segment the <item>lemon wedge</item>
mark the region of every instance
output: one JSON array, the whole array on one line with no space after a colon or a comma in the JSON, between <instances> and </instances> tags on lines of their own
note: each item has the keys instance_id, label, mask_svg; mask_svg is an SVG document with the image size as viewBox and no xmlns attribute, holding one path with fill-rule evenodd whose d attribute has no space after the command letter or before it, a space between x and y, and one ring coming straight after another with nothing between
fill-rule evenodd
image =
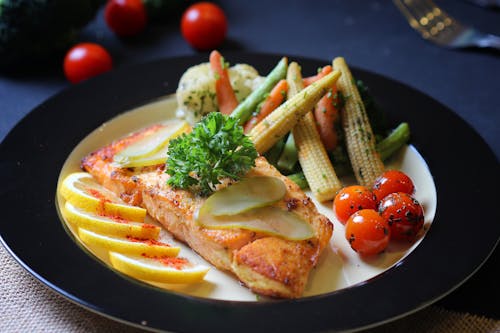
<instances>
[{"instance_id":1,"label":"lemon wedge","mask_svg":"<svg viewBox=\"0 0 500 333\"><path fill-rule=\"evenodd\" d=\"M159 235L161 228L155 225L132 221L117 217L100 215L75 206L68 201L66 201L62 214L69 222L79 227L103 234L125 237L129 236L137 238L150 239L156 239Z\"/></svg>"},{"instance_id":2,"label":"lemon wedge","mask_svg":"<svg viewBox=\"0 0 500 333\"><path fill-rule=\"evenodd\" d=\"M84 172L77 172L68 175L63 181L60 190L61 195L69 202L75 206L79 207L86 211L96 213L100 215L117 216L124 219L139 221L143 221L146 215L146 210L139 207L128 205L115 194L102 186L88 173Z\"/></svg>"},{"instance_id":3,"label":"lemon wedge","mask_svg":"<svg viewBox=\"0 0 500 333\"><path fill-rule=\"evenodd\" d=\"M125 255L110 251L109 254L110 261L113 267L119 271L125 274L141 280L164 283L179 284L195 283L202 281L209 269L209 267L202 265L194 265L186 259L178 257L156 256L149 256Z\"/></svg>"},{"instance_id":4,"label":"lemon wedge","mask_svg":"<svg viewBox=\"0 0 500 333\"><path fill-rule=\"evenodd\" d=\"M113 157L113 162L122 167L134 167L160 164L165 162L168 148L168 144L170 140L186 132L190 129L190 125L185 121L178 123L170 124L128 146Z\"/></svg>"},{"instance_id":5,"label":"lemon wedge","mask_svg":"<svg viewBox=\"0 0 500 333\"><path fill-rule=\"evenodd\" d=\"M181 248L171 246L165 243L160 242L153 239L146 239L136 238L131 236L123 237L103 235L82 228L78 228L78 233L81 240L86 244L91 247L95 246L105 248L106 250L120 252L118 253L140 255L144 254L152 256L177 256Z\"/></svg>"}]
</instances>

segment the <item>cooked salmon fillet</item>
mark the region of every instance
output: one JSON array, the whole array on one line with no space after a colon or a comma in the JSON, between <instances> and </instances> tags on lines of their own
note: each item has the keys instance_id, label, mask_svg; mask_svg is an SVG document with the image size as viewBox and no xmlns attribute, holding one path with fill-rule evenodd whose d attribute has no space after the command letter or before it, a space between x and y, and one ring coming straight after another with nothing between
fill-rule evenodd
<instances>
[{"instance_id":1,"label":"cooked salmon fillet","mask_svg":"<svg viewBox=\"0 0 500 333\"><path fill-rule=\"evenodd\" d=\"M94 176L98 182L118 195L127 203L145 208L150 216L157 220L178 239L184 242L219 269L232 272L241 282L258 294L275 297L288 298L296 298L302 295L311 270L318 261L319 256L331 238L333 226L326 216L319 214L313 202L297 185L279 172L262 157L256 159L256 166L248 172L247 177L264 176L262 175L277 177L285 183L287 190L285 197L275 205L299 215L312 226L315 235L311 239L300 241L293 241L252 231L241 229L209 229L198 224L194 219L194 214L206 199L186 190L174 189L167 185L169 175L164 172L164 165L138 168L119 168L113 164L113 156L129 145L160 129L162 125L153 125L114 142L84 157L82 161L82 168ZM227 182L220 187L227 186Z\"/></svg>"}]
</instances>

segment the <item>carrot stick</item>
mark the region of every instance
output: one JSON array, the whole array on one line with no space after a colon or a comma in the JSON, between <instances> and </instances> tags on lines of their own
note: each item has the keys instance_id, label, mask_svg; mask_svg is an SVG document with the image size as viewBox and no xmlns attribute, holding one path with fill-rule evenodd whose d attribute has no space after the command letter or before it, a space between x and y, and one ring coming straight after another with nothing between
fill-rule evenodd
<instances>
[{"instance_id":1,"label":"carrot stick","mask_svg":"<svg viewBox=\"0 0 500 333\"><path fill-rule=\"evenodd\" d=\"M281 104L284 100L288 90L288 85L287 81L283 79L276 84L262 104L259 112L248 121L247 122L244 127L244 132L246 133L249 131L258 123L268 115Z\"/></svg>"},{"instance_id":2,"label":"carrot stick","mask_svg":"<svg viewBox=\"0 0 500 333\"><path fill-rule=\"evenodd\" d=\"M236 107L238 103L236 96L230 82L228 73L227 68L225 64L224 59L220 53L216 50L211 52L209 59L211 68L216 76L216 92L217 100L220 112L224 114L229 115Z\"/></svg>"},{"instance_id":3,"label":"carrot stick","mask_svg":"<svg viewBox=\"0 0 500 333\"><path fill-rule=\"evenodd\" d=\"M314 110L314 114L321 140L326 150L331 152L336 148L338 140L335 125L339 118L339 113L338 109L340 100L338 95L336 85L326 93L316 105Z\"/></svg>"},{"instance_id":4,"label":"carrot stick","mask_svg":"<svg viewBox=\"0 0 500 333\"><path fill-rule=\"evenodd\" d=\"M326 65L328 66L324 66L316 75L304 78L303 79L304 88L316 81L320 79L328 74L332 71L332 66L330 65Z\"/></svg>"}]
</instances>

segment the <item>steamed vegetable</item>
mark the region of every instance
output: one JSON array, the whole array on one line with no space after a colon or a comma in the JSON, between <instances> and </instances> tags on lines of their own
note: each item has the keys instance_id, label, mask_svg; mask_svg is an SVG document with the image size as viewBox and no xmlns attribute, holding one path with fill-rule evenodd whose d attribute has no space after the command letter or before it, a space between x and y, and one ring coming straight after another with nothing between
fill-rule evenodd
<instances>
[{"instance_id":1,"label":"steamed vegetable","mask_svg":"<svg viewBox=\"0 0 500 333\"><path fill-rule=\"evenodd\" d=\"M338 57L333 60L333 65L334 69L339 70L342 74L337 84L338 88L346 98L342 117L342 121L345 137L345 142L349 156L350 161L357 181L360 185L371 186L375 180L384 170L384 165L375 147L375 138L368 119L364 105L349 68L345 61L342 57Z\"/></svg>"},{"instance_id":2,"label":"steamed vegetable","mask_svg":"<svg viewBox=\"0 0 500 333\"><path fill-rule=\"evenodd\" d=\"M230 82L229 78L228 69L228 65L225 60L217 50L213 50L210 55L210 66L215 76L215 87L217 100L219 111L224 114L229 115L235 109L238 104L238 101L235 94Z\"/></svg>"},{"instance_id":3,"label":"steamed vegetable","mask_svg":"<svg viewBox=\"0 0 500 333\"><path fill-rule=\"evenodd\" d=\"M335 172L318 132L315 120L311 108L298 122L297 125L293 128L292 133L296 144L299 162L313 194L319 201L325 201L333 198L342 185ZM299 65L295 62L290 64L287 75L287 80L289 83L291 93L299 94L303 87L301 71ZM333 82L327 87L331 89ZM314 83L308 87L314 87Z\"/></svg>"},{"instance_id":4,"label":"steamed vegetable","mask_svg":"<svg viewBox=\"0 0 500 333\"><path fill-rule=\"evenodd\" d=\"M254 143L256 148L259 153L264 153L269 149L282 137L291 130L304 115L311 110L318 101L327 91L330 86L336 82L340 74L338 71L334 71L322 79L304 89L288 100L253 128L248 134Z\"/></svg>"},{"instance_id":5,"label":"steamed vegetable","mask_svg":"<svg viewBox=\"0 0 500 333\"><path fill-rule=\"evenodd\" d=\"M176 96L180 111L179 116L192 124L196 123L205 115L219 110L216 95L216 77L210 67L210 63L204 63L190 67L182 76L176 92ZM228 68L229 80L239 102L243 100L259 86L263 80L255 68L246 64L237 64Z\"/></svg>"},{"instance_id":6,"label":"steamed vegetable","mask_svg":"<svg viewBox=\"0 0 500 333\"><path fill-rule=\"evenodd\" d=\"M245 133L249 132L255 125L261 121L273 111L280 105L282 104L286 97L288 90L288 84L286 80L280 80L274 87L269 94L261 104L257 108L252 118L245 123L244 129Z\"/></svg>"},{"instance_id":7,"label":"steamed vegetable","mask_svg":"<svg viewBox=\"0 0 500 333\"><path fill-rule=\"evenodd\" d=\"M243 125L251 116L256 109L258 105L277 83L277 82L285 77L288 61L284 56L272 71L268 75L262 83L241 103L237 107L233 112L232 115L234 118L238 119L239 123Z\"/></svg>"}]
</instances>

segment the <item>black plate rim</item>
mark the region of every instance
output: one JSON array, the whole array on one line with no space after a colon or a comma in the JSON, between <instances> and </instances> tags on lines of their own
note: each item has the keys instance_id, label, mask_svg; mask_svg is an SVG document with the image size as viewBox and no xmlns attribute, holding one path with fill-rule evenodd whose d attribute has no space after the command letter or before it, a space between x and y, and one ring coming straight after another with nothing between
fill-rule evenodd
<instances>
[{"instance_id":1,"label":"black plate rim","mask_svg":"<svg viewBox=\"0 0 500 333\"><path fill-rule=\"evenodd\" d=\"M145 328L162 329L189 332L201 327L210 330L230 330L236 327L242 331L286 329L291 331L332 329L339 330L353 330L380 324L408 314L436 301L456 288L474 273L490 255L498 242L499 228L490 223L487 227L491 231L490 235L475 255L471 263L463 264L462 271L446 276L452 282L419 296L414 290L409 293L406 303L395 292L390 295L397 304L381 304L375 312L355 304L354 300L369 295L372 300L385 296L380 290L395 287L390 284L403 276L407 278L409 269L419 263L422 268L422 258L427 255L427 244L436 243L435 237L443 234L441 225L433 226L420 246L400 264L369 282L329 294L296 300L284 300L268 303L254 303L206 300L167 293L158 293L156 289L118 277L120 286L139 290L140 297L158 297L155 302L172 305L179 302L191 310L205 314L194 323L191 318L184 318L181 310L175 317L167 316L168 320L150 317L153 313L143 313L140 320L126 311L131 309L120 305L116 310L107 300L96 304L95 298L82 296L53 276L45 277L37 272L44 269L38 267L40 257L27 255L11 239L14 230L1 225L0 240L14 258L37 279L70 300L102 315ZM198 63L207 59L205 54L188 57L169 58L122 68L63 91L47 100L22 119L5 137L0 147L0 153L4 153L0 160L1 171L12 171L18 180L6 180L7 186L0 191L0 198L6 198L27 181L34 178L24 166L13 166L13 161L22 157L15 149L14 139L19 139L26 124L51 114L51 107L62 100L67 100L96 88L119 89L108 86L118 78L137 75L142 69L149 71L180 63ZM422 98L436 108L439 120L452 121L454 127L466 132L465 139L473 142L480 148L476 154L479 159L486 163L485 172L496 166L496 158L481 137L449 109L428 96L395 80L370 72L353 67L353 72L366 81L380 81L401 93ZM274 54L250 53L227 53L226 58L230 61L243 60L251 64L257 59L259 65L273 66L281 56ZM429 143L427 139L417 134L413 139L417 149L422 153L432 171L438 168L433 156L428 154ZM92 268L99 276L116 279L116 274L83 256L78 256L79 263ZM442 187L448 195L448 183L442 184L442 174L434 178L438 191L438 208L434 221L446 221L441 217ZM288 57L300 62L303 67L311 68L329 61L295 56ZM54 197L52 196L40 215L41 220L54 213ZM42 141L36 153L47 153L48 149L43 144L43 139L52 142L40 129L36 133ZM339 305L352 309L356 315L331 314L342 310ZM127 109L147 101L149 97L136 98L136 105L128 101ZM55 184L44 184L43 189L54 195ZM165 84L160 79L158 83L165 90L171 89L176 82ZM92 130L102 123L101 119L86 126ZM89 291L89 286L76 284L73 288ZM68 155L69 151L52 152L48 155ZM26 139L20 144L32 147L34 143ZM473 189L488 193L488 189L480 186ZM274 318L270 321L258 322L257 318ZM57 175L61 166L50 172ZM447 154L455 158L454 152L447 151ZM32 194L24 193L24 197L31 198ZM241 327L240 322L246 322L245 327ZM145 319L147 326L140 326ZM307 317L299 314L310 313Z\"/></svg>"}]
</instances>

